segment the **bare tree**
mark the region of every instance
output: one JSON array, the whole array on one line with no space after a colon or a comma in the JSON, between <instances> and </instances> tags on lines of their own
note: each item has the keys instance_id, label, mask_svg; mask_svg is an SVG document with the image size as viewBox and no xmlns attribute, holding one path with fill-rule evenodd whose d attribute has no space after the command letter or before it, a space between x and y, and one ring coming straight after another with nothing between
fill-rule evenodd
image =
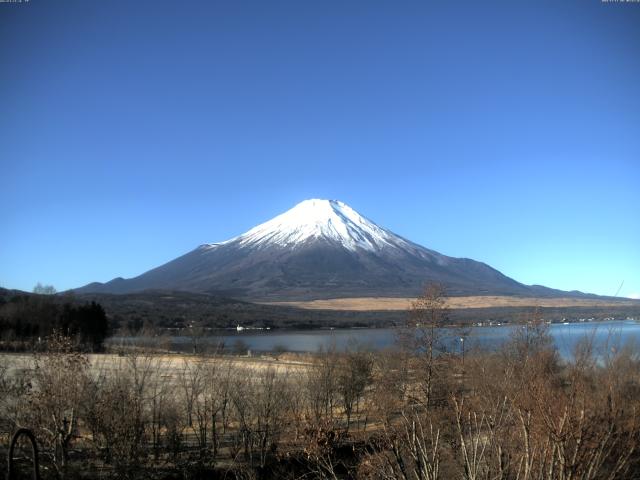
<instances>
[{"instance_id":1,"label":"bare tree","mask_svg":"<svg viewBox=\"0 0 640 480\"><path fill-rule=\"evenodd\" d=\"M255 394L253 407L256 418L255 430L257 435L259 458L261 467L265 466L269 454L276 451L279 438L283 430L284 424L283 419L287 416L289 403L288 372L279 373L271 366L266 371L261 372L256 382Z\"/></svg>"},{"instance_id":2,"label":"bare tree","mask_svg":"<svg viewBox=\"0 0 640 480\"><path fill-rule=\"evenodd\" d=\"M183 394L182 398L185 411L186 423L192 430L197 439L201 458L203 457L207 447L209 428L212 414L210 398L206 391L207 383L205 362L202 358L196 359L190 359L186 358L184 362L184 366L179 376L179 383Z\"/></svg>"},{"instance_id":3,"label":"bare tree","mask_svg":"<svg viewBox=\"0 0 640 480\"><path fill-rule=\"evenodd\" d=\"M193 355L201 353L203 339L206 335L206 330L203 324L200 322L191 321L187 326L185 330L187 336L191 339L192 351Z\"/></svg>"},{"instance_id":4,"label":"bare tree","mask_svg":"<svg viewBox=\"0 0 640 480\"><path fill-rule=\"evenodd\" d=\"M74 349L72 340L55 331L52 335L46 339L46 351L34 355L33 383L34 387L30 395L30 405L28 422L35 427L36 435L47 448L44 453L49 455L59 475L64 478L67 469L69 445L76 434L78 418L84 387L87 382L88 358Z\"/></svg>"},{"instance_id":5,"label":"bare tree","mask_svg":"<svg viewBox=\"0 0 640 480\"><path fill-rule=\"evenodd\" d=\"M253 465L253 442L254 428L252 403L254 395L254 386L251 377L250 372L237 369L234 375L230 391L230 398L234 408L234 412L238 423L237 439L243 451L245 462L251 466Z\"/></svg>"},{"instance_id":6,"label":"bare tree","mask_svg":"<svg viewBox=\"0 0 640 480\"><path fill-rule=\"evenodd\" d=\"M337 400L337 365L335 361L337 354L334 346L326 350L321 350L315 357L312 366L308 369L306 374L305 391L310 412L310 416L314 422L319 423L325 419L334 419L334 410Z\"/></svg>"},{"instance_id":7,"label":"bare tree","mask_svg":"<svg viewBox=\"0 0 640 480\"><path fill-rule=\"evenodd\" d=\"M97 372L86 392L85 419L87 426L92 433L94 444L103 456L106 462L112 464L119 475L130 475L135 471L141 469L146 460L145 449L147 442L147 426L152 422L153 398L158 393L153 386L154 376L158 373L159 363L154 357L130 354L119 358L117 362Z\"/></svg>"},{"instance_id":8,"label":"bare tree","mask_svg":"<svg viewBox=\"0 0 640 480\"><path fill-rule=\"evenodd\" d=\"M229 389L231 376L235 374L230 361L215 360L205 363L203 398L205 406L204 410L210 415L211 437L211 445L214 459L217 456L220 439L220 433L217 425L221 423L223 435L226 431L228 420Z\"/></svg>"},{"instance_id":9,"label":"bare tree","mask_svg":"<svg viewBox=\"0 0 640 480\"><path fill-rule=\"evenodd\" d=\"M440 476L440 465L442 444L440 430L433 424L432 420L421 406L408 406L402 413L398 421L385 427L385 431L388 450L384 457L384 461L380 466L382 478L410 480L437 480Z\"/></svg>"},{"instance_id":10,"label":"bare tree","mask_svg":"<svg viewBox=\"0 0 640 480\"><path fill-rule=\"evenodd\" d=\"M372 402L375 411L382 424L389 426L405 403L406 399L406 393L409 386L408 369L408 355L403 351L395 351L391 350L376 354L375 373L373 377Z\"/></svg>"},{"instance_id":11,"label":"bare tree","mask_svg":"<svg viewBox=\"0 0 640 480\"><path fill-rule=\"evenodd\" d=\"M442 328L446 325L448 318L448 309L446 305L446 295L444 287L437 283L430 283L425 286L422 294L415 300L411 304L407 326L400 334L400 345L411 352L415 361L415 383L420 395L413 397L428 408L433 400L434 387L438 376L437 358L445 349L442 339Z\"/></svg>"},{"instance_id":12,"label":"bare tree","mask_svg":"<svg viewBox=\"0 0 640 480\"><path fill-rule=\"evenodd\" d=\"M339 365L337 373L337 390L339 394L346 417L347 431L349 430L352 415L354 408L357 407L366 389L370 384L372 380L372 374L373 362L370 353L365 351L358 351L357 347L341 356L338 363Z\"/></svg>"},{"instance_id":13,"label":"bare tree","mask_svg":"<svg viewBox=\"0 0 640 480\"><path fill-rule=\"evenodd\" d=\"M39 282L34 286L33 291L33 293L45 295L52 295L57 293L57 291L54 286L50 285L44 285Z\"/></svg>"}]
</instances>

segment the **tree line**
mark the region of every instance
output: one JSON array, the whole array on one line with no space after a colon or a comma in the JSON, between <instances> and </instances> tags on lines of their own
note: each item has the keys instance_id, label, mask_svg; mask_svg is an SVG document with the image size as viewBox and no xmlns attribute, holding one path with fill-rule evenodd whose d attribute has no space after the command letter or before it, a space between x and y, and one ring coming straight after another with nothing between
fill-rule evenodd
<instances>
[{"instance_id":1,"label":"tree line","mask_svg":"<svg viewBox=\"0 0 640 480\"><path fill-rule=\"evenodd\" d=\"M37 349L45 337L50 336L55 331L63 333L65 336L73 338L75 342L90 350L99 351L102 347L103 342L109 333L109 324L105 311L101 305L95 302L78 302L73 297L52 295L56 292L48 286L42 286L38 284L33 291L41 293L31 294L24 293L0 296L0 348L5 350L12 349L26 350L31 349Z\"/></svg>"}]
</instances>

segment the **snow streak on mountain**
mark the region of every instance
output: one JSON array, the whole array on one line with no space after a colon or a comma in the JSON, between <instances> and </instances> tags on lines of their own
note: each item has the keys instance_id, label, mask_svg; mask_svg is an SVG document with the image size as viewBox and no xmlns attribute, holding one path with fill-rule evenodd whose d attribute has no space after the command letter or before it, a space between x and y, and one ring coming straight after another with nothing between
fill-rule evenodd
<instances>
[{"instance_id":1,"label":"snow streak on mountain","mask_svg":"<svg viewBox=\"0 0 640 480\"><path fill-rule=\"evenodd\" d=\"M556 296L567 293L536 286L530 287L509 278L487 265L470 259L449 257L411 242L372 222L344 203L334 200L311 199L300 203L288 211L236 237L221 243L205 244L182 256L132 279L118 278L104 284L93 283L77 290L81 292L128 293L150 289L177 290L220 294L254 300L280 300L388 296L404 297L417 295L427 281L443 282L451 295L507 295Z\"/></svg>"}]
</instances>

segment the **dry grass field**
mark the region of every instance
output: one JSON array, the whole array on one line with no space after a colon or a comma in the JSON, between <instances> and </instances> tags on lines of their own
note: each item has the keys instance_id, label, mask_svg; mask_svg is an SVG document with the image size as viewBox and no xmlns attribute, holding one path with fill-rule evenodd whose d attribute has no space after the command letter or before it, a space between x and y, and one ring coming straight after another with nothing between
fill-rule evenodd
<instances>
[{"instance_id":1,"label":"dry grass field","mask_svg":"<svg viewBox=\"0 0 640 480\"><path fill-rule=\"evenodd\" d=\"M277 358L270 356L245 357L241 356L197 356L186 354L157 354L145 353L138 355L138 358L148 361L153 361L156 366L162 369L163 376L168 378L178 376L189 367L188 363L194 362L224 366L228 368L254 371L258 374L272 368L278 373L288 372L294 374L306 371L311 363L311 359L302 355L292 354L284 354ZM106 373L116 371L124 367L126 362L130 361L131 355L121 356L117 354L105 353L103 354L88 354L87 358L89 362L91 371L95 374L102 372ZM0 352L0 364L6 367L9 374L30 369L33 365L34 355L30 353L16 353Z\"/></svg>"},{"instance_id":2,"label":"dry grass field","mask_svg":"<svg viewBox=\"0 0 640 480\"><path fill-rule=\"evenodd\" d=\"M639 305L638 301L624 299L616 300L610 300L570 298L544 298L497 296L468 296L466 297L447 297L446 302L448 307L455 309L506 307L597 307L620 306L632 306ZM390 311L407 310L414 298L406 298L374 297L376 298L345 298L307 301L279 302L271 302L265 304L290 306L314 310L378 311Z\"/></svg>"}]
</instances>

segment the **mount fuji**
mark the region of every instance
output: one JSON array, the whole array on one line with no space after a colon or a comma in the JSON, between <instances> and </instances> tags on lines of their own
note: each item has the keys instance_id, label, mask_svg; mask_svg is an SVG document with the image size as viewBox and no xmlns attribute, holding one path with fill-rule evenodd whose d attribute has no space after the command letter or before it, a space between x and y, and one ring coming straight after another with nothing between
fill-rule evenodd
<instances>
[{"instance_id":1,"label":"mount fuji","mask_svg":"<svg viewBox=\"0 0 640 480\"><path fill-rule=\"evenodd\" d=\"M482 295L567 296L567 292L521 284L483 263L469 259L449 257L411 242L376 224L340 201L312 199L302 202L286 212L232 239L219 243L204 244L176 259L131 279L117 278L106 283L92 283L75 291L82 293L131 293L146 290L174 290L225 295L258 301L281 300L303 300L354 297L415 297L427 281L436 281L444 284L449 295Z\"/></svg>"}]
</instances>

